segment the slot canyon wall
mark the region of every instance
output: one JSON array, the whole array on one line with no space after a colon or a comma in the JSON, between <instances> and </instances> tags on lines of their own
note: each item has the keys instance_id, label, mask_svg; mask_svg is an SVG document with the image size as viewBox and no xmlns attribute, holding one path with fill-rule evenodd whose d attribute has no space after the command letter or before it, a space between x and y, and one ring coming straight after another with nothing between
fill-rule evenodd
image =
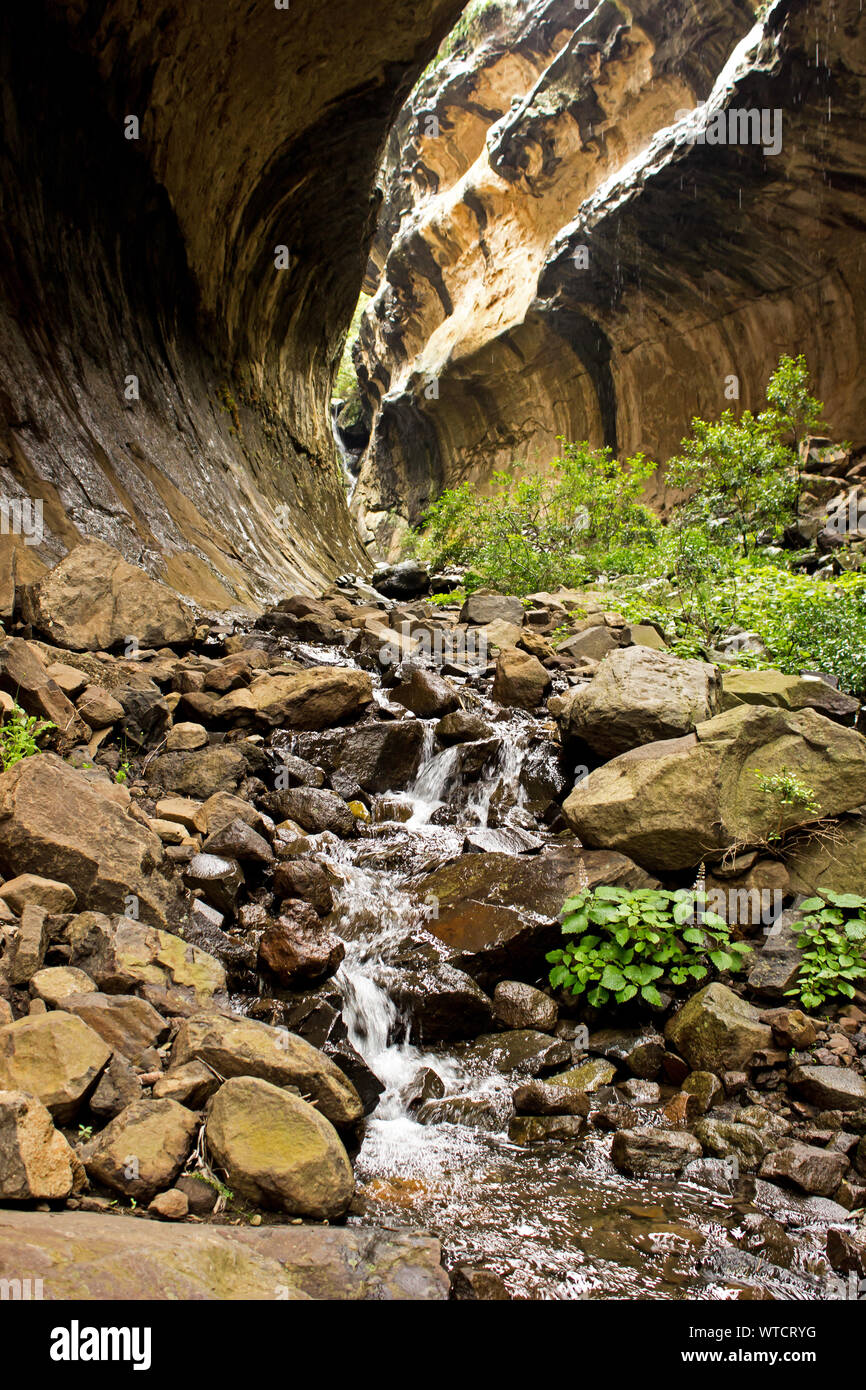
<instances>
[{"instance_id":1,"label":"slot canyon wall","mask_svg":"<svg viewBox=\"0 0 866 1390\"><path fill-rule=\"evenodd\" d=\"M200 0L32 0L3 8L0 24L0 466L3 497L42 500L45 538L37 548L3 535L4 561L22 580L84 538L100 538L206 607L252 606L298 582L308 589L367 563L350 517L327 418L332 377L361 281L376 220L375 181L387 133L415 80L462 9L462 0L332 0L328 5L276 7L270 0L216 5ZM288 247L288 269L276 269L275 246Z\"/></svg>"},{"instance_id":2,"label":"slot canyon wall","mask_svg":"<svg viewBox=\"0 0 866 1390\"><path fill-rule=\"evenodd\" d=\"M717 416L728 404L728 377L738 377L741 407L759 408L769 374L782 352L805 352L835 435L866 444L862 371L866 331L866 174L857 152L866 95L866 23L859 0L781 0L759 7L744 0L604 0L584 17L570 0L515 6L474 46L423 77L392 133L382 179L386 197L364 287L374 296L364 316L355 360L373 427L354 503L363 540L396 555L401 532L443 488L468 479L483 487L494 468L543 466L557 454L557 436L609 444L623 456L640 449L662 462L675 451L694 414ZM695 140L714 110L782 111L782 149ZM650 498L664 502L661 471Z\"/></svg>"}]
</instances>

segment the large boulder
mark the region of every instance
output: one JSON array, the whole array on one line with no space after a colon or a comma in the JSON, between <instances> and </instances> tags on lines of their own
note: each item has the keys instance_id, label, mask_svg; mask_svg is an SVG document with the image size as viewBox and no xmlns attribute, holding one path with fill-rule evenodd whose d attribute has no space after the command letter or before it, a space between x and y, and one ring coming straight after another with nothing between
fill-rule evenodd
<instances>
[{"instance_id":1,"label":"large boulder","mask_svg":"<svg viewBox=\"0 0 866 1390\"><path fill-rule=\"evenodd\" d=\"M50 1113L39 1099L19 1091L0 1090L0 1201L25 1200L46 1201L66 1198L71 1194L76 1183L79 1164L67 1140L56 1130Z\"/></svg>"},{"instance_id":2,"label":"large boulder","mask_svg":"<svg viewBox=\"0 0 866 1390\"><path fill-rule=\"evenodd\" d=\"M55 644L75 650L103 651L134 638L142 649L191 641L194 625L192 615L173 590L149 577L144 571L128 563L112 546L98 540L74 547L48 574L25 590L23 607L25 619Z\"/></svg>"},{"instance_id":3,"label":"large boulder","mask_svg":"<svg viewBox=\"0 0 866 1390\"><path fill-rule=\"evenodd\" d=\"M551 684L550 674L536 657L514 646L504 646L498 655L492 692L493 699L506 706L514 706L530 710L537 707Z\"/></svg>"},{"instance_id":4,"label":"large boulder","mask_svg":"<svg viewBox=\"0 0 866 1390\"><path fill-rule=\"evenodd\" d=\"M199 1126L198 1118L192 1111L170 1099L140 1099L125 1107L82 1151L85 1168L91 1179L139 1201L150 1201L157 1192L170 1188L189 1157Z\"/></svg>"},{"instance_id":5,"label":"large boulder","mask_svg":"<svg viewBox=\"0 0 866 1390\"><path fill-rule=\"evenodd\" d=\"M673 1049L687 1060L692 1069L718 1074L725 1071L742 1071L750 1067L757 1051L774 1047L772 1029L760 1021L759 1011L720 982L714 982L694 995L668 1022L665 1029L665 1036Z\"/></svg>"},{"instance_id":6,"label":"large boulder","mask_svg":"<svg viewBox=\"0 0 866 1390\"><path fill-rule=\"evenodd\" d=\"M470 976L448 964L441 962L416 968L400 968L388 981L389 993L401 1014L409 1019L412 1037L423 1044L459 1038L473 1038L494 1026L494 1013L489 999Z\"/></svg>"},{"instance_id":7,"label":"large boulder","mask_svg":"<svg viewBox=\"0 0 866 1390\"><path fill-rule=\"evenodd\" d=\"M178 908L177 891L162 874L163 850L158 836L128 814L129 796L125 789L107 781L91 779L50 752L22 760L0 776L0 865L9 877L26 871L63 882L74 891L79 907L110 911L125 911L133 898L142 919L164 927Z\"/></svg>"},{"instance_id":8,"label":"large boulder","mask_svg":"<svg viewBox=\"0 0 866 1390\"><path fill-rule=\"evenodd\" d=\"M796 712L763 706L740 705L697 726L695 733L629 750L580 780L563 806L566 819L585 844L618 850L653 871L671 871L695 866L706 856L738 844L760 843L781 829L803 822L803 809L779 805L762 790L756 771L772 775L787 766L815 792L821 817L840 815L862 804L866 761L866 738L809 709Z\"/></svg>"},{"instance_id":9,"label":"large boulder","mask_svg":"<svg viewBox=\"0 0 866 1390\"><path fill-rule=\"evenodd\" d=\"M785 863L789 873L792 891L811 897L822 889L840 893L862 894L866 880L866 818L857 817L835 826L832 838L818 836L796 840L786 855Z\"/></svg>"},{"instance_id":10,"label":"large boulder","mask_svg":"<svg viewBox=\"0 0 866 1390\"><path fill-rule=\"evenodd\" d=\"M169 1024L145 999L128 995L109 995L93 990L79 994L71 994L65 997L62 1005L63 1011L81 1019L106 1042L113 1052L118 1053L135 1063L145 1053L159 1045L168 1034Z\"/></svg>"},{"instance_id":11,"label":"large boulder","mask_svg":"<svg viewBox=\"0 0 866 1390\"><path fill-rule=\"evenodd\" d=\"M318 982L334 974L345 956L345 944L324 927L314 909L303 902L287 902L281 917L266 928L259 941L258 954L259 965L264 967L283 985L294 988L302 988L305 984Z\"/></svg>"},{"instance_id":12,"label":"large boulder","mask_svg":"<svg viewBox=\"0 0 866 1390\"><path fill-rule=\"evenodd\" d=\"M453 685L443 677L416 663L404 663L401 669L399 683L389 690L389 699L424 719L445 715L457 709L459 702L458 694Z\"/></svg>"},{"instance_id":13,"label":"large boulder","mask_svg":"<svg viewBox=\"0 0 866 1390\"><path fill-rule=\"evenodd\" d=\"M853 722L859 709L859 700L836 689L818 676L802 676L769 670L730 670L722 675L720 710L727 710L741 703L776 706L790 710L812 708L827 716L847 723Z\"/></svg>"},{"instance_id":14,"label":"large boulder","mask_svg":"<svg viewBox=\"0 0 866 1390\"><path fill-rule=\"evenodd\" d=\"M476 626L483 626L495 621L502 621L522 627L525 616L523 602L518 597L476 593L467 598L462 607L459 619L461 623Z\"/></svg>"},{"instance_id":15,"label":"large boulder","mask_svg":"<svg viewBox=\"0 0 866 1390\"><path fill-rule=\"evenodd\" d=\"M194 1060L203 1061L226 1079L241 1076L260 1078L281 1087L295 1087L315 1104L322 1115L338 1126L352 1125L362 1117L363 1105L354 1087L334 1063L304 1040L288 1031L245 1018L202 1014L182 1021L175 1038L171 1058L173 1068Z\"/></svg>"},{"instance_id":16,"label":"large boulder","mask_svg":"<svg viewBox=\"0 0 866 1390\"><path fill-rule=\"evenodd\" d=\"M691 1161L702 1157L702 1147L698 1140L688 1132L680 1130L669 1131L651 1127L628 1130L621 1130L614 1135L611 1153L612 1163L619 1171L633 1177L650 1178L678 1176Z\"/></svg>"},{"instance_id":17,"label":"large boulder","mask_svg":"<svg viewBox=\"0 0 866 1390\"><path fill-rule=\"evenodd\" d=\"M212 712L216 718L229 720L250 719L270 727L288 727L300 730L322 730L359 716L372 700L372 681L368 674L353 668L313 667L288 674L270 673L256 677L249 686L230 692L216 703Z\"/></svg>"},{"instance_id":18,"label":"large boulder","mask_svg":"<svg viewBox=\"0 0 866 1390\"><path fill-rule=\"evenodd\" d=\"M81 1211L43 1212L0 1209L0 1279L21 1279L21 1249L28 1251L28 1274L43 1280L45 1300L131 1301L202 1300L314 1300L322 1302L420 1300L447 1300L450 1282L441 1262L440 1243L431 1237L406 1231L296 1224L222 1227L124 1219L108 1214Z\"/></svg>"},{"instance_id":19,"label":"large boulder","mask_svg":"<svg viewBox=\"0 0 866 1390\"><path fill-rule=\"evenodd\" d=\"M355 818L344 800L333 791L308 787L296 787L273 794L263 800L269 809L276 812L281 818L293 821L310 833L328 831L338 836L352 836L357 828Z\"/></svg>"},{"instance_id":20,"label":"large boulder","mask_svg":"<svg viewBox=\"0 0 866 1390\"><path fill-rule=\"evenodd\" d=\"M24 1092L39 1099L57 1121L65 1123L73 1119L84 1101L95 1087L111 1056L111 1050L102 1038L80 1019L60 1010L24 1018L0 1028L0 1089Z\"/></svg>"},{"instance_id":21,"label":"large boulder","mask_svg":"<svg viewBox=\"0 0 866 1390\"><path fill-rule=\"evenodd\" d=\"M70 949L70 965L84 972L107 994L140 994L162 1012L177 1014L196 1012L203 1008L226 1003L226 976L222 965L210 954L171 933L154 928L129 918L88 912L74 917L65 933Z\"/></svg>"},{"instance_id":22,"label":"large boulder","mask_svg":"<svg viewBox=\"0 0 866 1390\"><path fill-rule=\"evenodd\" d=\"M227 1080L210 1103L205 1133L211 1155L233 1190L259 1206L317 1220L334 1220L344 1215L354 1192L354 1178L351 1164L335 1129L315 1108L299 1098L262 1079L242 1077Z\"/></svg>"},{"instance_id":23,"label":"large boulder","mask_svg":"<svg viewBox=\"0 0 866 1390\"><path fill-rule=\"evenodd\" d=\"M845 1154L792 1141L787 1146L767 1155L761 1167L760 1176L766 1179L792 1184L807 1193L824 1197L833 1197L850 1165Z\"/></svg>"},{"instance_id":24,"label":"large boulder","mask_svg":"<svg viewBox=\"0 0 866 1390\"><path fill-rule=\"evenodd\" d=\"M192 797L205 800L216 794L233 792L246 776L260 771L265 761L257 747L246 740L242 743L220 744L189 752L176 751L161 754L148 764L145 774L147 781L181 797Z\"/></svg>"},{"instance_id":25,"label":"large boulder","mask_svg":"<svg viewBox=\"0 0 866 1390\"><path fill-rule=\"evenodd\" d=\"M564 741L580 740L601 757L610 758L639 746L687 734L712 717L718 709L719 679L717 668L699 660L687 660L644 646L631 646L608 654L592 680L572 691L559 718Z\"/></svg>"},{"instance_id":26,"label":"large boulder","mask_svg":"<svg viewBox=\"0 0 866 1390\"><path fill-rule=\"evenodd\" d=\"M328 771L332 784L345 795L354 796L360 790L370 793L380 793L404 788L411 782L419 766L424 746L424 727L418 720L402 720L391 722L362 725L356 728L332 733L302 735L297 741L297 748L301 757L319 765Z\"/></svg>"},{"instance_id":27,"label":"large boulder","mask_svg":"<svg viewBox=\"0 0 866 1390\"><path fill-rule=\"evenodd\" d=\"M798 1096L824 1110L855 1110L866 1104L866 1079L847 1068L823 1065L804 1065L795 1067L790 1076L791 1087Z\"/></svg>"},{"instance_id":28,"label":"large boulder","mask_svg":"<svg viewBox=\"0 0 866 1390\"><path fill-rule=\"evenodd\" d=\"M421 902L437 901L437 915L425 923L426 928L445 945L450 962L485 984L507 978L527 970L534 979L545 951L553 949L561 937L557 919L564 901L579 888L581 868L586 872L591 886L607 884L636 888L652 886L653 880L623 855L563 847L547 850L530 858L495 852L466 855L422 878L414 890Z\"/></svg>"}]
</instances>

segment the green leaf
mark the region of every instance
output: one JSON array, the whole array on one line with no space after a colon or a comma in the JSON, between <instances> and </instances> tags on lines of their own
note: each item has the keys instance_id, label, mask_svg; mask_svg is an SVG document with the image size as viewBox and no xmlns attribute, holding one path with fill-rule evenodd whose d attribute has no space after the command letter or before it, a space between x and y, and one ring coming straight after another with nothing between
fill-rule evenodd
<instances>
[{"instance_id":1,"label":"green leaf","mask_svg":"<svg viewBox=\"0 0 866 1390\"><path fill-rule=\"evenodd\" d=\"M622 974L612 965L608 964L605 968L601 981L602 987L613 992L620 990L626 985L626 980Z\"/></svg>"},{"instance_id":2,"label":"green leaf","mask_svg":"<svg viewBox=\"0 0 866 1390\"><path fill-rule=\"evenodd\" d=\"M661 1007L663 1003L662 997L654 985L647 985L641 988L641 996L646 1002L655 1007Z\"/></svg>"}]
</instances>

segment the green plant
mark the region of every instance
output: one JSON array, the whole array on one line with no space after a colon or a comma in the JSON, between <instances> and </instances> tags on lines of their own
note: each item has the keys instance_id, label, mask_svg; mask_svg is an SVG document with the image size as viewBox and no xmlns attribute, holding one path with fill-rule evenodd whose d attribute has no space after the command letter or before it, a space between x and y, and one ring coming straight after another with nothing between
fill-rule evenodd
<instances>
[{"instance_id":1,"label":"green plant","mask_svg":"<svg viewBox=\"0 0 866 1390\"><path fill-rule=\"evenodd\" d=\"M38 739L48 732L56 728L55 723L32 716L27 716L22 708L15 702L9 717L0 724L0 760L4 771L23 759L39 752Z\"/></svg>"},{"instance_id":2,"label":"green plant","mask_svg":"<svg viewBox=\"0 0 866 1390\"><path fill-rule=\"evenodd\" d=\"M128 781L130 773L130 764L128 760L123 760L114 775L114 779L117 784L124 784Z\"/></svg>"},{"instance_id":3,"label":"green plant","mask_svg":"<svg viewBox=\"0 0 866 1390\"><path fill-rule=\"evenodd\" d=\"M593 449L588 443L564 443L562 455L554 460L548 473L515 477L503 470L492 475L490 495L483 496L468 482L445 492L426 510L418 543L419 554L436 570L455 562L471 566L464 579L468 593L482 585L518 595L561 585L581 584L588 574L591 554L603 554L610 544L650 539L658 529L658 523L637 499L654 464L640 454L622 463L607 449Z\"/></svg>"},{"instance_id":4,"label":"green plant","mask_svg":"<svg viewBox=\"0 0 866 1390\"><path fill-rule=\"evenodd\" d=\"M800 910L806 914L797 945L803 951L797 985L786 992L790 996L798 997L805 1008L814 1009L839 996L853 998L857 982L866 978L866 898L853 894L838 894L819 887L818 894L802 902Z\"/></svg>"},{"instance_id":5,"label":"green plant","mask_svg":"<svg viewBox=\"0 0 866 1390\"><path fill-rule=\"evenodd\" d=\"M814 819L820 811L820 804L814 791L794 772L784 765L778 773L768 774L756 769L754 771L759 788L766 797L775 803L778 811L778 820L775 829L768 837L769 842L780 840L782 836L782 826L789 808L797 808L808 819Z\"/></svg>"},{"instance_id":6,"label":"green plant","mask_svg":"<svg viewBox=\"0 0 866 1390\"><path fill-rule=\"evenodd\" d=\"M90 1125L79 1124L77 1133L79 1141L84 1142L89 1141L93 1135L93 1127Z\"/></svg>"},{"instance_id":7,"label":"green plant","mask_svg":"<svg viewBox=\"0 0 866 1390\"><path fill-rule=\"evenodd\" d=\"M657 986L663 979L675 987L705 979L711 966L720 971L737 971L750 947L744 943L731 942L728 924L717 914L706 910L706 894L701 885L689 890L630 889L606 886L592 890L584 886L562 908L562 933L573 940L545 957L552 967L549 977L552 987L566 989L576 998L585 993L590 1004L625 1003L639 995L646 1004L660 1008L663 1002Z\"/></svg>"}]
</instances>

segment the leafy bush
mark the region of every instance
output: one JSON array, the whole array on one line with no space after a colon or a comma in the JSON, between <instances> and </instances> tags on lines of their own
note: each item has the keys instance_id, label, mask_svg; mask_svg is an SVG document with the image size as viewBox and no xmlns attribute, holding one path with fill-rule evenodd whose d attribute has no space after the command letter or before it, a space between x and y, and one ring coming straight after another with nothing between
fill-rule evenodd
<instances>
[{"instance_id":1,"label":"leafy bush","mask_svg":"<svg viewBox=\"0 0 866 1390\"><path fill-rule=\"evenodd\" d=\"M503 471L492 475L493 493L482 497L469 482L443 493L425 514L418 552L434 569L456 563L471 566L466 576L467 592L484 585L514 594L584 582L588 572L586 553L603 552L615 539L622 544L652 537L660 525L637 499L654 465L641 454L620 464L609 449L593 449L587 443L565 443L562 456L553 461L551 473L516 478Z\"/></svg>"},{"instance_id":2,"label":"leafy bush","mask_svg":"<svg viewBox=\"0 0 866 1390\"><path fill-rule=\"evenodd\" d=\"M23 709L16 702L8 719L0 725L0 761L4 772L19 761L41 751L36 740L46 733L56 728L55 724L46 720L26 715Z\"/></svg>"},{"instance_id":3,"label":"leafy bush","mask_svg":"<svg viewBox=\"0 0 866 1390\"><path fill-rule=\"evenodd\" d=\"M718 971L736 971L742 967L742 957L752 949L747 944L730 942L729 925L718 915L705 909L706 895L702 888L674 891L602 887L592 890L585 888L563 905L562 935L575 938L545 957L552 966L549 983L578 997L585 993L590 1004L625 1003L639 995L644 1002L657 1008L663 1003L657 984L663 980L675 987L705 979L711 966Z\"/></svg>"},{"instance_id":4,"label":"leafy bush","mask_svg":"<svg viewBox=\"0 0 866 1390\"><path fill-rule=\"evenodd\" d=\"M866 899L855 894L838 894L819 887L817 896L808 899L801 904L801 911L807 914L802 921L802 931L797 943L803 954L797 985L786 993L798 998L806 1009L816 1008L839 996L854 997L857 982L866 978Z\"/></svg>"}]
</instances>

